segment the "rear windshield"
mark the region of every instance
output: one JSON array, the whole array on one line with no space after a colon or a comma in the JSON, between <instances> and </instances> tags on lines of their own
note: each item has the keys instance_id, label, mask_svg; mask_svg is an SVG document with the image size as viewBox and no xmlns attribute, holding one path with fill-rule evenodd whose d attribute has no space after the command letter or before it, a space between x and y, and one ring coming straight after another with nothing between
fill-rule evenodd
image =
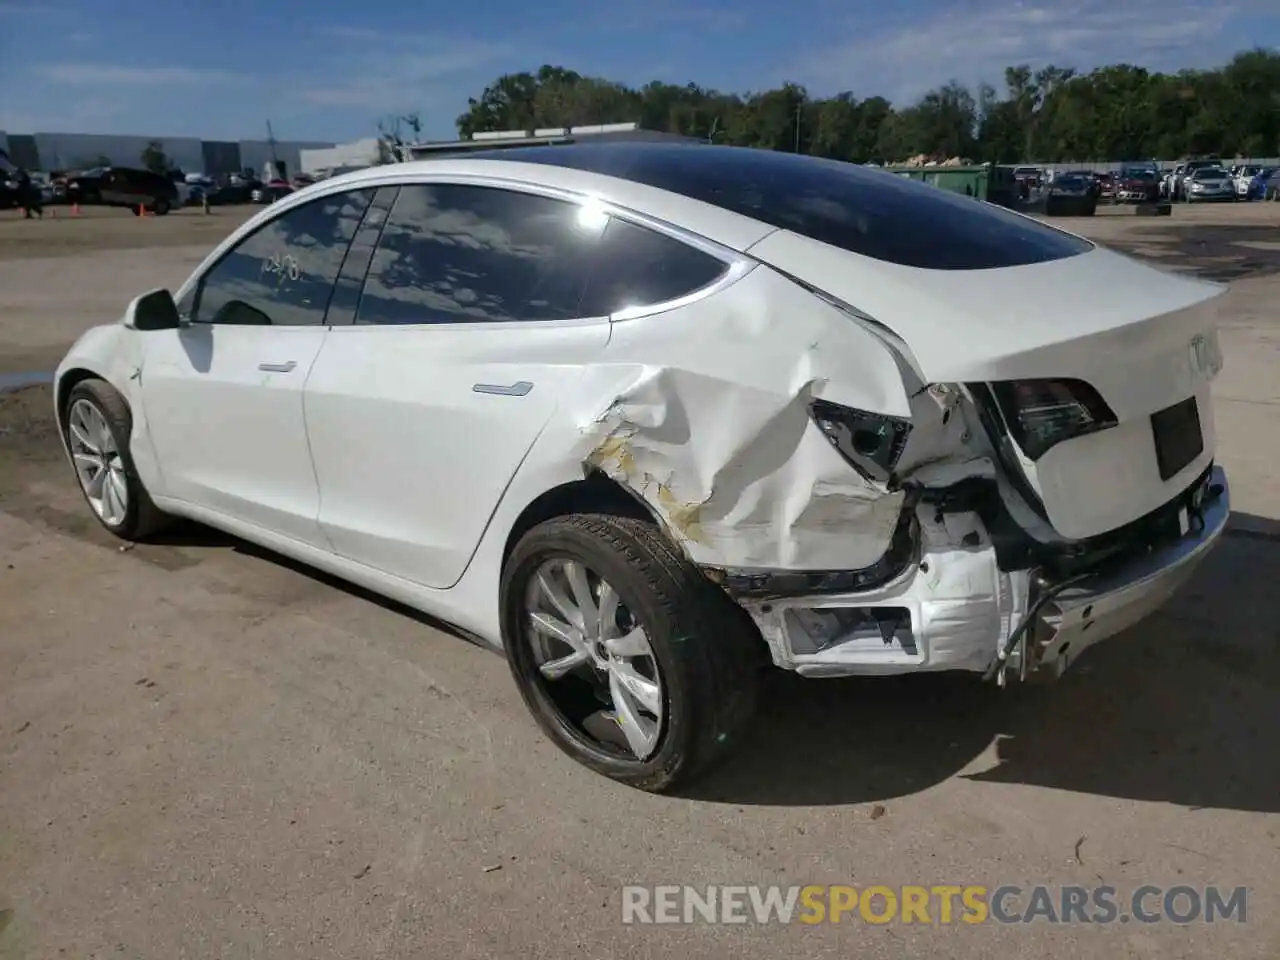
<instances>
[{"instance_id":1,"label":"rear windshield","mask_svg":"<svg viewBox=\"0 0 1280 960\"><path fill-rule=\"evenodd\" d=\"M491 159L542 163L596 172L670 191L878 260L913 267L943 270L973 270L1011 267L1063 259L1093 250L1093 244L1012 212L948 190L875 169L843 162L772 151L693 144L618 143L509 149L476 155Z\"/></svg>"}]
</instances>

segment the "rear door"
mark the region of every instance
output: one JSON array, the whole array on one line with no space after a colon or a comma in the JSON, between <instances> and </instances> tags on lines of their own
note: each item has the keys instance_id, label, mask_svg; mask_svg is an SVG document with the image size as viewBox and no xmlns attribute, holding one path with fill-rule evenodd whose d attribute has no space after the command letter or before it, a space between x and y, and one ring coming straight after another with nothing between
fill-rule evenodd
<instances>
[{"instance_id":1,"label":"rear door","mask_svg":"<svg viewBox=\"0 0 1280 960\"><path fill-rule=\"evenodd\" d=\"M510 480L567 389L604 350L610 335L609 318L584 308L584 294L603 224L570 199L464 183L402 185L382 228L349 326L335 326L313 369L305 392L308 431L320 492L320 526L336 552L347 558L430 587L448 588L459 580ZM346 270L335 300L335 314L353 307ZM360 256L363 238L353 246L353 264Z\"/></svg>"}]
</instances>

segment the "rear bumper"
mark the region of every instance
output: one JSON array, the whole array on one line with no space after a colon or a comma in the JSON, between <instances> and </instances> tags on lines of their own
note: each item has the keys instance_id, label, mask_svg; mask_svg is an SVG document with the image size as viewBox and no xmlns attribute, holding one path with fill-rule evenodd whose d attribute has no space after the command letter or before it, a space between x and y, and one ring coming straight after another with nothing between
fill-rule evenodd
<instances>
[{"instance_id":1,"label":"rear bumper","mask_svg":"<svg viewBox=\"0 0 1280 960\"><path fill-rule=\"evenodd\" d=\"M1200 517L1187 517L1189 528L1181 538L1124 565L1121 569L1096 576L1064 591L1048 602L1040 615L1041 634L1037 638L1038 662L1051 672L1060 673L1085 649L1134 625L1160 608L1189 578L1225 530L1230 512L1230 496L1225 470L1215 466L1208 479L1208 489L1218 492L1204 502Z\"/></svg>"},{"instance_id":2,"label":"rear bumper","mask_svg":"<svg viewBox=\"0 0 1280 960\"><path fill-rule=\"evenodd\" d=\"M1036 594L1029 571L1003 571L979 518L969 514L951 514L942 523L931 522L927 510L920 516L921 550L915 562L898 578L875 591L745 600L741 603L757 624L777 666L811 677L882 675L953 670L982 673L989 669L1015 629L1033 611ZM1203 489L1217 492L1204 498L1198 518L1189 516L1183 535L1061 591L1039 607L1028 635L1029 670L1057 676L1085 649L1138 623L1159 608L1185 583L1224 531L1230 509L1226 472L1215 466ZM1021 643L1007 664L1013 671L1020 670Z\"/></svg>"}]
</instances>

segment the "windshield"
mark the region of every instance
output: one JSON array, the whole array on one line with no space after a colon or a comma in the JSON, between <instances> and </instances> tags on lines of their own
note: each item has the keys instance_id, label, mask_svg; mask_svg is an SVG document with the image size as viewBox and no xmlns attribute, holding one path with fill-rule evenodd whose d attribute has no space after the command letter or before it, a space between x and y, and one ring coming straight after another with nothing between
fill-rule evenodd
<instances>
[{"instance_id":1,"label":"windshield","mask_svg":"<svg viewBox=\"0 0 1280 960\"><path fill-rule=\"evenodd\" d=\"M1202 180L1221 179L1227 176L1226 171L1220 168L1201 168L1194 171L1192 175L1192 179L1197 180Z\"/></svg>"}]
</instances>

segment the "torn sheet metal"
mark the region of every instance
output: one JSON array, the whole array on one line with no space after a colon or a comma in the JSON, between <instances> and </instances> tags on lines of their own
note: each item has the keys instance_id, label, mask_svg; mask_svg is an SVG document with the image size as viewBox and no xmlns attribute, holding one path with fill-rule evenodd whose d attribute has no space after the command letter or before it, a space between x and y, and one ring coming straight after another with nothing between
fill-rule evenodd
<instances>
[{"instance_id":1,"label":"torn sheet metal","mask_svg":"<svg viewBox=\"0 0 1280 960\"><path fill-rule=\"evenodd\" d=\"M974 514L960 513L938 518L932 508L923 505L916 510L921 532L920 560L884 588L856 594L754 601L744 604L759 627L776 665L809 676L881 675L932 670L984 671L990 664L1002 642L1026 612L1029 587L1026 571L1002 572L982 521ZM895 613L885 630L885 610Z\"/></svg>"},{"instance_id":2,"label":"torn sheet metal","mask_svg":"<svg viewBox=\"0 0 1280 960\"><path fill-rule=\"evenodd\" d=\"M885 550L898 519L904 495L873 487L835 453L827 439L811 428L808 405L818 384L809 381L793 396L780 396L683 370L650 368L584 434L585 462L631 488L651 505L695 562L766 568L837 568L872 564Z\"/></svg>"},{"instance_id":3,"label":"torn sheet metal","mask_svg":"<svg viewBox=\"0 0 1280 960\"><path fill-rule=\"evenodd\" d=\"M617 323L608 350L608 400L581 415L580 460L630 488L649 504L695 563L740 569L855 570L875 563L889 546L904 503L904 491L859 474L812 423L809 404L815 399L893 417L922 418L918 435L904 447L904 462L920 469L933 461L968 460L963 441L970 427L958 411L959 398L923 392L911 399L897 357L887 343L856 321L770 270L757 270L693 311L681 311ZM680 367L650 362L656 327L661 327L660 355L683 357ZM960 472L985 469L969 465Z\"/></svg>"}]
</instances>

